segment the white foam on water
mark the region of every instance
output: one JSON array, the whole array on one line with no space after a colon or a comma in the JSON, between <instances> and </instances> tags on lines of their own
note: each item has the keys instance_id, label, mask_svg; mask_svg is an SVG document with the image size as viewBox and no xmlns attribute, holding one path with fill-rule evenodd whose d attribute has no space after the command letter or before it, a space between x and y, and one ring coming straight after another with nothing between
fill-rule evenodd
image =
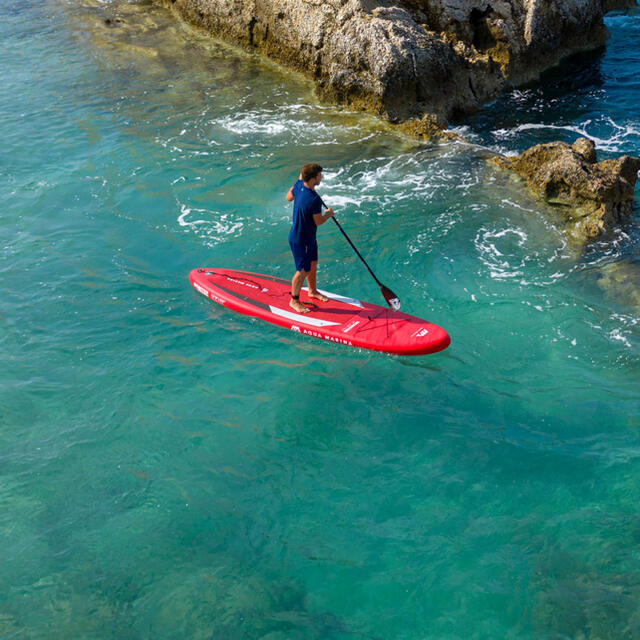
<instances>
[{"instance_id":1,"label":"white foam on water","mask_svg":"<svg viewBox=\"0 0 640 640\"><path fill-rule=\"evenodd\" d=\"M367 202L376 202L376 211L381 210L386 205L396 205L404 200L412 200L429 201L436 197L439 190L455 188L464 191L468 190L479 184L480 176L474 171L457 175L455 180L451 179L454 170L439 161L445 156L431 151L427 154L403 154L392 157L380 157L356 162L345 170L344 168L335 173L325 172L325 188L342 193L346 196L359 201L361 205Z\"/></svg>"},{"instance_id":2,"label":"white foam on water","mask_svg":"<svg viewBox=\"0 0 640 640\"><path fill-rule=\"evenodd\" d=\"M477 141L481 139L480 135L475 132L467 125L459 125L461 126L452 127L451 126L449 130L456 134L460 136L468 139L472 141Z\"/></svg>"},{"instance_id":3,"label":"white foam on water","mask_svg":"<svg viewBox=\"0 0 640 640\"><path fill-rule=\"evenodd\" d=\"M343 208L350 204L356 206L354 207L360 208L363 202L362 198L358 199L347 196L342 196L335 194L327 197L323 199L328 207L334 208Z\"/></svg>"},{"instance_id":4,"label":"white foam on water","mask_svg":"<svg viewBox=\"0 0 640 640\"><path fill-rule=\"evenodd\" d=\"M510 129L497 129L492 132L495 137L500 140L509 140L515 138L520 132L531 130L559 130L574 133L581 137L585 137L591 139L598 149L609 152L620 152L624 150L624 146L633 138L637 138L636 144L640 139L640 129L630 124L620 125L608 116L597 120L589 119L578 125L560 125L540 123L525 123ZM604 127L610 130L611 134L607 137L602 137L593 132L595 127L600 128Z\"/></svg>"},{"instance_id":5,"label":"white foam on water","mask_svg":"<svg viewBox=\"0 0 640 640\"><path fill-rule=\"evenodd\" d=\"M219 127L237 135L256 135L268 137L288 136L287 143L303 144L313 147L340 144L348 145L359 144L378 135L377 131L361 126L357 119L353 123L347 123L342 120L332 122L330 115L333 110L326 108L328 115L324 120L318 118L318 110L322 108L315 105L296 104L279 106L279 108L236 112L223 117L207 120L208 124Z\"/></svg>"},{"instance_id":6,"label":"white foam on water","mask_svg":"<svg viewBox=\"0 0 640 640\"><path fill-rule=\"evenodd\" d=\"M177 219L179 226L188 228L206 241L207 246L213 246L241 233L244 226L244 221L236 219L232 220L230 214L216 212L205 209L201 209L189 207L185 204L181 204L181 212ZM188 217L194 212L211 216L217 216L215 219L207 218L192 220Z\"/></svg>"},{"instance_id":7,"label":"white foam on water","mask_svg":"<svg viewBox=\"0 0 640 640\"><path fill-rule=\"evenodd\" d=\"M201 220L189 221L185 218L192 213L192 209L185 205L181 205L181 214L178 218L178 222L180 226L185 226L193 228L200 224L206 223L206 220Z\"/></svg>"},{"instance_id":8,"label":"white foam on water","mask_svg":"<svg viewBox=\"0 0 640 640\"><path fill-rule=\"evenodd\" d=\"M239 135L250 134L277 135L287 131L287 126L284 122L276 120L265 120L264 116L260 117L259 115L251 114L247 114L240 117L227 116L220 119L215 123L230 131Z\"/></svg>"},{"instance_id":9,"label":"white foam on water","mask_svg":"<svg viewBox=\"0 0 640 640\"><path fill-rule=\"evenodd\" d=\"M528 238L527 234L521 229L514 227L509 227L494 231L483 226L478 232L474 240L481 262L486 266L492 279L506 280L524 276L523 268L526 263L526 258L515 256L513 250L516 246L519 251L524 248Z\"/></svg>"},{"instance_id":10,"label":"white foam on water","mask_svg":"<svg viewBox=\"0 0 640 640\"><path fill-rule=\"evenodd\" d=\"M526 207L519 203L504 197L501 201L502 204L507 205L512 208L515 208L529 213L533 213L534 209Z\"/></svg>"},{"instance_id":11,"label":"white foam on water","mask_svg":"<svg viewBox=\"0 0 640 640\"><path fill-rule=\"evenodd\" d=\"M629 348L633 348L631 342L621 333L620 329L616 328L609 332L608 336L610 340L620 342Z\"/></svg>"}]
</instances>

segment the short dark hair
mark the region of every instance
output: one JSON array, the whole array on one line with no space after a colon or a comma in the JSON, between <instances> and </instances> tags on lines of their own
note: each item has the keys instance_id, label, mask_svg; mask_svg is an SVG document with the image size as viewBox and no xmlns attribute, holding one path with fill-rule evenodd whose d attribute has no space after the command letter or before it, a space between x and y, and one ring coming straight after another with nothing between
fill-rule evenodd
<instances>
[{"instance_id":1,"label":"short dark hair","mask_svg":"<svg viewBox=\"0 0 640 640\"><path fill-rule=\"evenodd\" d=\"M324 170L319 164L315 163L306 163L301 169L301 174L304 181L314 178Z\"/></svg>"}]
</instances>

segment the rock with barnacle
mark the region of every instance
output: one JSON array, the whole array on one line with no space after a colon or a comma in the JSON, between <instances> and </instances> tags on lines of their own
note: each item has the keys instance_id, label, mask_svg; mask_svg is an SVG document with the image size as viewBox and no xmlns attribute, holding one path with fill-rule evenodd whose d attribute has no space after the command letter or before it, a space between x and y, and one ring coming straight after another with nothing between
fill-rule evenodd
<instances>
[{"instance_id":1,"label":"rock with barnacle","mask_svg":"<svg viewBox=\"0 0 640 640\"><path fill-rule=\"evenodd\" d=\"M633 210L634 191L640 167L640 158L625 156L598 162L594 142L585 138L579 138L572 146L562 141L533 146L517 157L498 157L493 159L499 166L516 172L540 198L553 206L567 222L570 233L578 241L584 243L599 236L604 232L628 220Z\"/></svg>"},{"instance_id":2,"label":"rock with barnacle","mask_svg":"<svg viewBox=\"0 0 640 640\"><path fill-rule=\"evenodd\" d=\"M155 0L163 3L182 18L220 37L264 54L313 78L320 96L329 101L373 112L392 122L412 120L421 138L429 131L441 138L438 128L421 126L424 114L430 114L445 126L447 119L474 111L482 104L494 98L506 87L529 82L569 54L602 46L608 37L602 16L610 9L635 6L635 0L397 0L391 3L384 0L263 0L259 2L230 2L226 0Z\"/></svg>"}]
</instances>

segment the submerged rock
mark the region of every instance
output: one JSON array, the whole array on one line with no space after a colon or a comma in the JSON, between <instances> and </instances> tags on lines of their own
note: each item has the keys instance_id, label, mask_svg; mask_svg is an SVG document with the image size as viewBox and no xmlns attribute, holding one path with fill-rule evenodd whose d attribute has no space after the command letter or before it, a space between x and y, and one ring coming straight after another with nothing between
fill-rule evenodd
<instances>
[{"instance_id":1,"label":"submerged rock","mask_svg":"<svg viewBox=\"0 0 640 640\"><path fill-rule=\"evenodd\" d=\"M555 142L533 146L519 156L511 158L502 157L494 158L494 162L500 166L514 171L523 178L534 192L548 203L560 208L572 234L577 240L583 243L598 236L614 226L628 220L632 212L635 185L640 169L640 159L628 156L598 162L594 142L585 138L580 138L572 145L562 142Z\"/></svg>"},{"instance_id":2,"label":"submerged rock","mask_svg":"<svg viewBox=\"0 0 640 640\"><path fill-rule=\"evenodd\" d=\"M640 309L640 264L629 262L616 262L601 267L599 271L598 284L605 292L618 301L630 306Z\"/></svg>"},{"instance_id":3,"label":"submerged rock","mask_svg":"<svg viewBox=\"0 0 640 640\"><path fill-rule=\"evenodd\" d=\"M172 8L180 17L222 38L261 52L313 77L321 96L328 100L377 113L392 121L421 118L428 113L443 119L473 111L508 85L530 81L565 56L575 52L601 46L608 36L602 19L606 9L635 6L635 0L498 0L397 0L393 4L379 0L262 0L258 2L230 2L226 0L155 0Z\"/></svg>"}]
</instances>

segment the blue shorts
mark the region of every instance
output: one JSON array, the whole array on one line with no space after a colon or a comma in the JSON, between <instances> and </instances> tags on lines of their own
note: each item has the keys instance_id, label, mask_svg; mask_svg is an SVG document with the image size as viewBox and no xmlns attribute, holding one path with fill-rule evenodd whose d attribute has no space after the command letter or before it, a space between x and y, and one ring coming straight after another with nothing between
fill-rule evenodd
<instances>
[{"instance_id":1,"label":"blue shorts","mask_svg":"<svg viewBox=\"0 0 640 640\"><path fill-rule=\"evenodd\" d=\"M296 270L308 272L311 270L311 263L318 260L318 247L317 242L314 241L308 244L297 244L299 243L289 242L294 259Z\"/></svg>"}]
</instances>

